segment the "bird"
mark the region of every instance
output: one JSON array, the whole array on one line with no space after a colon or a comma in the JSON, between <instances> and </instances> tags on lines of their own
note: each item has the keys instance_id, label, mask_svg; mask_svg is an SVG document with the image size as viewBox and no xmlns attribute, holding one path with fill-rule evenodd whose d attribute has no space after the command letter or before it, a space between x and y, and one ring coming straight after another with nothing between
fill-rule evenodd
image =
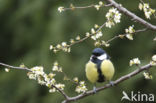
<instances>
[{"instance_id":1,"label":"bird","mask_svg":"<svg viewBox=\"0 0 156 103\"><path fill-rule=\"evenodd\" d=\"M87 79L92 83L94 84L93 89L94 93L96 93L96 84L97 82L100 83L107 81L109 81L109 82L112 86L114 85L112 81L111 80L113 76L115 71L113 63L110 60L110 56L101 48L95 48L92 52L92 54L89 60L86 65L85 70Z\"/></svg>"}]
</instances>

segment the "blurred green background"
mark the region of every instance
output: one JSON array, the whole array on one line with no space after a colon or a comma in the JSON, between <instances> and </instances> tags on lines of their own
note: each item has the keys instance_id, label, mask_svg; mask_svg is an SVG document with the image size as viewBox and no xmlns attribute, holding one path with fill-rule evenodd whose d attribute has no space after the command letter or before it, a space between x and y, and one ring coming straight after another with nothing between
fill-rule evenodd
<instances>
[{"instance_id":1,"label":"blurred green background","mask_svg":"<svg viewBox=\"0 0 156 103\"><path fill-rule=\"evenodd\" d=\"M53 62L57 60L62 67L64 72L71 78L75 77L79 77L80 80L85 80L89 89L92 89L93 85L86 79L85 74L85 64L89 59L91 52L94 48L94 42L88 39L82 43L76 45L72 47L71 53L60 52L56 54L49 50L49 44L56 44L60 43L64 41L68 41L72 38L75 38L78 34L82 37L86 35L84 34L91 29L95 24L102 25L105 21L105 14L109 8L103 8L98 11L94 8L86 9L80 9L73 11L68 11L60 13L56 10L60 6L69 7L70 3L72 3L76 6L83 6L98 3L99 0L0 0L0 61L11 65L18 66L23 62L27 67L40 66L44 66L46 72L52 71L51 70ZM60 103L64 98L58 93L49 93L48 88L44 86L40 86L37 82L33 80L29 80L26 74L26 71L18 70L12 70L8 73L4 72L4 67L0 66L0 103ZM112 42L110 48L103 47L111 57L111 59L115 66L116 72L113 80L115 80L121 76L131 72L137 68L135 66L129 67L129 60L136 57L140 58L142 65L150 62L152 54L156 54L156 43L152 40L156 36L156 32L150 31L151 30L139 33L135 36L133 42L126 39L117 39ZM114 87L100 92L95 95L90 96L83 99L75 102L76 103L121 103L121 99L123 90L129 94L131 91L145 93L152 93L156 95L156 75L156 71L154 67L150 71L153 76L153 80L145 80L142 74L140 74ZM131 25L135 24L135 29L139 29L145 27L137 23L132 22L129 17L122 15L121 23L116 25L110 29L106 28L103 28L104 35L102 39L107 40L118 34L124 33L124 29ZM145 19L143 12L138 10L138 5L139 1L133 0L115 0L121 3L125 7L139 16ZM63 81L60 75L58 73L58 81L66 84L65 91L69 96L73 96L77 95L74 90L75 86L68 82ZM156 0L150 0L151 7L156 8ZM156 19L152 17L152 18L149 22L156 25ZM99 87L105 84L98 84ZM123 103L127 101L122 101Z\"/></svg>"}]
</instances>

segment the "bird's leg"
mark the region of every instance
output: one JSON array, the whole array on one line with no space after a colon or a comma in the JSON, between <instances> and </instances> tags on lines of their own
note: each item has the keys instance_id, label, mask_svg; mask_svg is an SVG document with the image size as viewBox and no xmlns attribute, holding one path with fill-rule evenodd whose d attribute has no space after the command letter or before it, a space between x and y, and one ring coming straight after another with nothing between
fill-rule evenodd
<instances>
[{"instance_id":1,"label":"bird's leg","mask_svg":"<svg viewBox=\"0 0 156 103\"><path fill-rule=\"evenodd\" d=\"M114 82L113 81L110 81L108 82L112 85L110 86L114 86Z\"/></svg>"},{"instance_id":2,"label":"bird's leg","mask_svg":"<svg viewBox=\"0 0 156 103\"><path fill-rule=\"evenodd\" d=\"M93 89L95 95L96 92L96 84L94 84Z\"/></svg>"}]
</instances>

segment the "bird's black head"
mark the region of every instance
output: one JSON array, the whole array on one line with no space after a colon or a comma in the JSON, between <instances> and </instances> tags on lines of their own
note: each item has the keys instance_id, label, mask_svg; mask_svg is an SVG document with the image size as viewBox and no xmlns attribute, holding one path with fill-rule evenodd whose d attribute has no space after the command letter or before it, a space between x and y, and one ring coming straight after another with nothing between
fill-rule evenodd
<instances>
[{"instance_id":1,"label":"bird's black head","mask_svg":"<svg viewBox=\"0 0 156 103\"><path fill-rule=\"evenodd\" d=\"M92 55L98 56L102 56L100 55L107 53L102 49L100 48L96 48L92 51Z\"/></svg>"},{"instance_id":2,"label":"bird's black head","mask_svg":"<svg viewBox=\"0 0 156 103\"><path fill-rule=\"evenodd\" d=\"M102 60L109 59L109 57L105 51L101 48L96 48L92 51L92 55L90 59L93 60Z\"/></svg>"}]
</instances>

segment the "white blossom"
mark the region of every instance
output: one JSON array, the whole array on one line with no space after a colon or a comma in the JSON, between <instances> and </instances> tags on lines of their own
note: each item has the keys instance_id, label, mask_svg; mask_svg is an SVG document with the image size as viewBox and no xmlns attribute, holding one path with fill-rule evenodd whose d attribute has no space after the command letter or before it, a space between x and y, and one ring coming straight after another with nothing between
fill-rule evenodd
<instances>
[{"instance_id":1,"label":"white blossom","mask_svg":"<svg viewBox=\"0 0 156 103\"><path fill-rule=\"evenodd\" d=\"M156 62L152 61L150 61L150 65L152 66L156 66Z\"/></svg>"},{"instance_id":2,"label":"white blossom","mask_svg":"<svg viewBox=\"0 0 156 103\"><path fill-rule=\"evenodd\" d=\"M10 70L11 69L5 68L5 72L9 72Z\"/></svg>"},{"instance_id":3,"label":"white blossom","mask_svg":"<svg viewBox=\"0 0 156 103\"><path fill-rule=\"evenodd\" d=\"M54 65L52 69L54 71L58 71L59 67Z\"/></svg>"},{"instance_id":4,"label":"white blossom","mask_svg":"<svg viewBox=\"0 0 156 103\"><path fill-rule=\"evenodd\" d=\"M79 79L78 81L78 77L74 77L76 78L73 78L74 82L78 83Z\"/></svg>"},{"instance_id":5,"label":"white blossom","mask_svg":"<svg viewBox=\"0 0 156 103\"><path fill-rule=\"evenodd\" d=\"M143 74L146 80L147 79L152 79L153 78L152 75L151 76L148 72L144 72Z\"/></svg>"},{"instance_id":6,"label":"white blossom","mask_svg":"<svg viewBox=\"0 0 156 103\"><path fill-rule=\"evenodd\" d=\"M49 49L52 50L54 48L53 45L50 45Z\"/></svg>"},{"instance_id":7,"label":"white blossom","mask_svg":"<svg viewBox=\"0 0 156 103\"><path fill-rule=\"evenodd\" d=\"M105 4L101 1L99 1L99 5L102 6Z\"/></svg>"},{"instance_id":8,"label":"white blossom","mask_svg":"<svg viewBox=\"0 0 156 103\"><path fill-rule=\"evenodd\" d=\"M37 79L38 83L41 85L45 85L46 83L46 81L45 81L43 76L38 76L38 79L37 77L38 81Z\"/></svg>"},{"instance_id":9,"label":"white blossom","mask_svg":"<svg viewBox=\"0 0 156 103\"><path fill-rule=\"evenodd\" d=\"M129 65L131 66L135 64L138 65L141 63L139 59L137 58L135 58L131 60L130 61Z\"/></svg>"},{"instance_id":10,"label":"white blossom","mask_svg":"<svg viewBox=\"0 0 156 103\"><path fill-rule=\"evenodd\" d=\"M86 32L86 37L89 37L90 35L90 33L88 32Z\"/></svg>"},{"instance_id":11,"label":"white blossom","mask_svg":"<svg viewBox=\"0 0 156 103\"><path fill-rule=\"evenodd\" d=\"M80 81L78 86L76 87L75 91L79 93L84 92L86 92L88 90L84 81Z\"/></svg>"},{"instance_id":12,"label":"white blossom","mask_svg":"<svg viewBox=\"0 0 156 103\"><path fill-rule=\"evenodd\" d=\"M66 42L62 42L62 46L65 47L67 46L67 43Z\"/></svg>"},{"instance_id":13,"label":"white blossom","mask_svg":"<svg viewBox=\"0 0 156 103\"><path fill-rule=\"evenodd\" d=\"M46 81L46 86L50 88L52 85L55 85L56 81L54 78L52 79L51 79L48 81Z\"/></svg>"},{"instance_id":14,"label":"white blossom","mask_svg":"<svg viewBox=\"0 0 156 103\"><path fill-rule=\"evenodd\" d=\"M34 73L30 72L27 73L27 74L29 78L29 79L33 79L36 80L36 75Z\"/></svg>"},{"instance_id":15,"label":"white blossom","mask_svg":"<svg viewBox=\"0 0 156 103\"><path fill-rule=\"evenodd\" d=\"M92 28L91 31L92 34L95 34L96 32L94 28Z\"/></svg>"},{"instance_id":16,"label":"white blossom","mask_svg":"<svg viewBox=\"0 0 156 103\"><path fill-rule=\"evenodd\" d=\"M138 6L141 11L143 8L143 7L142 3L139 3L139 6Z\"/></svg>"},{"instance_id":17,"label":"white blossom","mask_svg":"<svg viewBox=\"0 0 156 103\"><path fill-rule=\"evenodd\" d=\"M133 40L133 35L131 34L126 34L126 36L129 40Z\"/></svg>"},{"instance_id":18,"label":"white blossom","mask_svg":"<svg viewBox=\"0 0 156 103\"><path fill-rule=\"evenodd\" d=\"M96 29L99 28L99 27L96 23L94 26Z\"/></svg>"},{"instance_id":19,"label":"white blossom","mask_svg":"<svg viewBox=\"0 0 156 103\"><path fill-rule=\"evenodd\" d=\"M79 34L76 38L76 40L80 40L80 37Z\"/></svg>"},{"instance_id":20,"label":"white blossom","mask_svg":"<svg viewBox=\"0 0 156 103\"><path fill-rule=\"evenodd\" d=\"M153 55L152 57L152 61L156 62L156 55Z\"/></svg>"},{"instance_id":21,"label":"white blossom","mask_svg":"<svg viewBox=\"0 0 156 103\"><path fill-rule=\"evenodd\" d=\"M106 27L110 28L115 25L114 22L110 21L109 21L107 22L106 23Z\"/></svg>"},{"instance_id":22,"label":"white blossom","mask_svg":"<svg viewBox=\"0 0 156 103\"><path fill-rule=\"evenodd\" d=\"M143 10L144 14L147 19L150 19L151 15L155 13L155 10L151 8L150 7L148 3L139 3L139 6L138 6L140 10Z\"/></svg>"},{"instance_id":23,"label":"white blossom","mask_svg":"<svg viewBox=\"0 0 156 103\"><path fill-rule=\"evenodd\" d=\"M90 37L94 40L96 40L103 36L103 33L101 31L92 36Z\"/></svg>"},{"instance_id":24,"label":"white blossom","mask_svg":"<svg viewBox=\"0 0 156 103\"><path fill-rule=\"evenodd\" d=\"M121 16L121 12L120 14L119 12L116 8L113 8L109 9L109 10L106 15L107 20L106 24L107 25L105 26L110 28L116 24L114 23L120 23Z\"/></svg>"},{"instance_id":25,"label":"white blossom","mask_svg":"<svg viewBox=\"0 0 156 103\"><path fill-rule=\"evenodd\" d=\"M55 85L55 86L60 89L63 90L64 90L65 85L60 83L58 84Z\"/></svg>"},{"instance_id":26,"label":"white blossom","mask_svg":"<svg viewBox=\"0 0 156 103\"><path fill-rule=\"evenodd\" d=\"M36 67L31 68L32 72L36 74L37 75L43 75L44 74L43 67L41 66L34 66Z\"/></svg>"},{"instance_id":27,"label":"white blossom","mask_svg":"<svg viewBox=\"0 0 156 103\"><path fill-rule=\"evenodd\" d=\"M64 12L64 7L58 7L58 11L61 13L63 10Z\"/></svg>"},{"instance_id":28,"label":"white blossom","mask_svg":"<svg viewBox=\"0 0 156 103\"><path fill-rule=\"evenodd\" d=\"M100 9L100 5L95 5L93 6L97 9L95 10L98 10Z\"/></svg>"},{"instance_id":29,"label":"white blossom","mask_svg":"<svg viewBox=\"0 0 156 103\"><path fill-rule=\"evenodd\" d=\"M131 26L129 26L126 30L125 28L126 36L129 40L133 40L133 33L135 33L134 25Z\"/></svg>"},{"instance_id":30,"label":"white blossom","mask_svg":"<svg viewBox=\"0 0 156 103\"><path fill-rule=\"evenodd\" d=\"M50 93L56 92L56 89L54 88L50 89L49 90Z\"/></svg>"}]
</instances>

